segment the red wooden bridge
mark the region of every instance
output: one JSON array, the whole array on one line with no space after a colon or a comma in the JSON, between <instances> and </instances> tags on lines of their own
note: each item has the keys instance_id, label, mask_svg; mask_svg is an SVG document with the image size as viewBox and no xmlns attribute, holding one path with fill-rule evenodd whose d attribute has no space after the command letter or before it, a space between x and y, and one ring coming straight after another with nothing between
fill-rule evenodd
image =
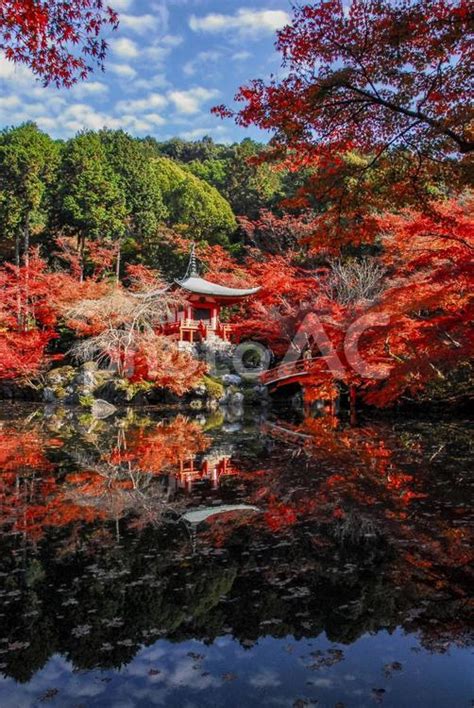
<instances>
[{"instance_id":1,"label":"red wooden bridge","mask_svg":"<svg viewBox=\"0 0 474 708\"><path fill-rule=\"evenodd\" d=\"M315 364L320 364L325 361L320 357L301 359L295 361L284 363L263 373L260 377L260 381L269 388L276 389L282 386L296 383L304 386L305 378L309 375L310 370L314 370Z\"/></svg>"}]
</instances>

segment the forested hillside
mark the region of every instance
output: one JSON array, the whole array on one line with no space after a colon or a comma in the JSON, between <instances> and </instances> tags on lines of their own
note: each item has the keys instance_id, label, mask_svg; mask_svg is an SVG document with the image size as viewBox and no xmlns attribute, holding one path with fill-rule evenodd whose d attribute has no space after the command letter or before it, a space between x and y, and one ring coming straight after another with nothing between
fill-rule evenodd
<instances>
[{"instance_id":1,"label":"forested hillside","mask_svg":"<svg viewBox=\"0 0 474 708\"><path fill-rule=\"evenodd\" d=\"M1 258L18 262L31 246L40 245L44 256L52 256L58 236L75 237L82 252L89 241L122 248L122 262L138 262L155 267L168 266L162 235L169 229L185 237L221 245L237 254L243 242L250 240L246 220L257 218L262 210L275 209L292 188L287 174L277 172L268 165L251 162L266 148L250 140L235 145L218 145L209 137L192 143L177 139L161 143L152 138L136 139L121 131L82 132L66 142L54 140L31 123L3 130L0 136L0 200Z\"/></svg>"}]
</instances>

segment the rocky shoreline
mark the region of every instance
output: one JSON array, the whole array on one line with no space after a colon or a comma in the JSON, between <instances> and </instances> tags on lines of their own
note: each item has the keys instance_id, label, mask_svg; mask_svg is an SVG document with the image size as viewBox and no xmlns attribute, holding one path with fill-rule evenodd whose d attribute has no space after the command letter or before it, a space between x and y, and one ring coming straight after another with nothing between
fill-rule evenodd
<instances>
[{"instance_id":1,"label":"rocky shoreline","mask_svg":"<svg viewBox=\"0 0 474 708\"><path fill-rule=\"evenodd\" d=\"M257 383L246 381L236 374L224 374L220 376L205 375L199 384L182 396L178 396L163 388L159 388L148 382L133 383L117 375L116 371L109 369L102 369L92 360L78 366L66 365L51 369L38 381L33 384L27 384L13 381L0 383L0 400L37 402L52 406L81 407L88 410L96 417L101 418L113 414L117 408L127 406L145 406L167 404L181 404L194 410L214 411L220 408L230 409L235 417L239 417L239 411L243 411L244 405L261 406L267 402L267 392L264 386Z\"/></svg>"}]
</instances>

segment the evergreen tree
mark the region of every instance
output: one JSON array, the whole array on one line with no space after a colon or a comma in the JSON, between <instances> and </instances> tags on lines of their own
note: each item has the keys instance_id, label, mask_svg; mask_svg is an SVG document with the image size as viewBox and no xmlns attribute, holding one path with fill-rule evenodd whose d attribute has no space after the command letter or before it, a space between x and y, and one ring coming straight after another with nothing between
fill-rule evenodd
<instances>
[{"instance_id":1,"label":"evergreen tree","mask_svg":"<svg viewBox=\"0 0 474 708\"><path fill-rule=\"evenodd\" d=\"M127 229L129 236L140 244L153 238L156 234L159 224L165 220L168 215L168 211L164 204L160 185L145 146L139 141L121 131L102 130L99 135L106 152L107 159L118 178L121 187L124 193L127 216Z\"/></svg>"},{"instance_id":2,"label":"evergreen tree","mask_svg":"<svg viewBox=\"0 0 474 708\"><path fill-rule=\"evenodd\" d=\"M59 155L59 147L49 136L39 130L34 123L26 123L17 127L5 129L0 135L0 223L3 235L6 239L6 255L10 258L14 243L15 261L19 264L22 250L24 256L28 258L31 234L43 231L47 224L50 205L50 189L56 177Z\"/></svg>"},{"instance_id":3,"label":"evergreen tree","mask_svg":"<svg viewBox=\"0 0 474 708\"><path fill-rule=\"evenodd\" d=\"M226 172L227 176L223 193L230 203L235 214L239 216L243 215L256 219L261 209L270 207L282 199L281 175L275 172L268 164L257 164L251 160L262 152L262 146L250 139L245 139L234 148L233 154L228 163Z\"/></svg>"},{"instance_id":4,"label":"evergreen tree","mask_svg":"<svg viewBox=\"0 0 474 708\"><path fill-rule=\"evenodd\" d=\"M236 221L230 205L219 193L216 189L187 170L167 158L158 158L154 163L154 168L161 187L164 200L169 212L168 224L177 227L188 235L200 239L204 239L212 243L229 244L229 237L236 228Z\"/></svg>"},{"instance_id":5,"label":"evergreen tree","mask_svg":"<svg viewBox=\"0 0 474 708\"><path fill-rule=\"evenodd\" d=\"M87 239L120 242L125 233L127 212L125 191L118 176L107 159L107 153L98 133L82 132L66 143L63 153L58 188L58 216L60 224L65 230L77 235L79 249L82 255Z\"/></svg>"}]
</instances>

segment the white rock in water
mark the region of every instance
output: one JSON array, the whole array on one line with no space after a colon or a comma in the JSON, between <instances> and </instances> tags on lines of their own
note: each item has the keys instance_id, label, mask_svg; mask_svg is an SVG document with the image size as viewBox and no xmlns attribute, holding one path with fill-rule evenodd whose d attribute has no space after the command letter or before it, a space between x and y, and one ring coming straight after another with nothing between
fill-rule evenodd
<instances>
[{"instance_id":1,"label":"white rock in water","mask_svg":"<svg viewBox=\"0 0 474 708\"><path fill-rule=\"evenodd\" d=\"M92 415L97 418L101 419L106 418L115 413L117 409L114 405L102 399L96 399L92 405L91 410Z\"/></svg>"},{"instance_id":2,"label":"white rock in water","mask_svg":"<svg viewBox=\"0 0 474 708\"><path fill-rule=\"evenodd\" d=\"M222 381L225 385L229 385L240 386L242 382L242 378L240 376L232 374L226 374L222 376Z\"/></svg>"},{"instance_id":3,"label":"white rock in water","mask_svg":"<svg viewBox=\"0 0 474 708\"><path fill-rule=\"evenodd\" d=\"M191 510L183 514L181 518L191 524L198 524L211 517L224 513L238 511L245 511L260 512L259 507L242 504L238 504L234 505L226 505L207 507L195 510Z\"/></svg>"}]
</instances>

